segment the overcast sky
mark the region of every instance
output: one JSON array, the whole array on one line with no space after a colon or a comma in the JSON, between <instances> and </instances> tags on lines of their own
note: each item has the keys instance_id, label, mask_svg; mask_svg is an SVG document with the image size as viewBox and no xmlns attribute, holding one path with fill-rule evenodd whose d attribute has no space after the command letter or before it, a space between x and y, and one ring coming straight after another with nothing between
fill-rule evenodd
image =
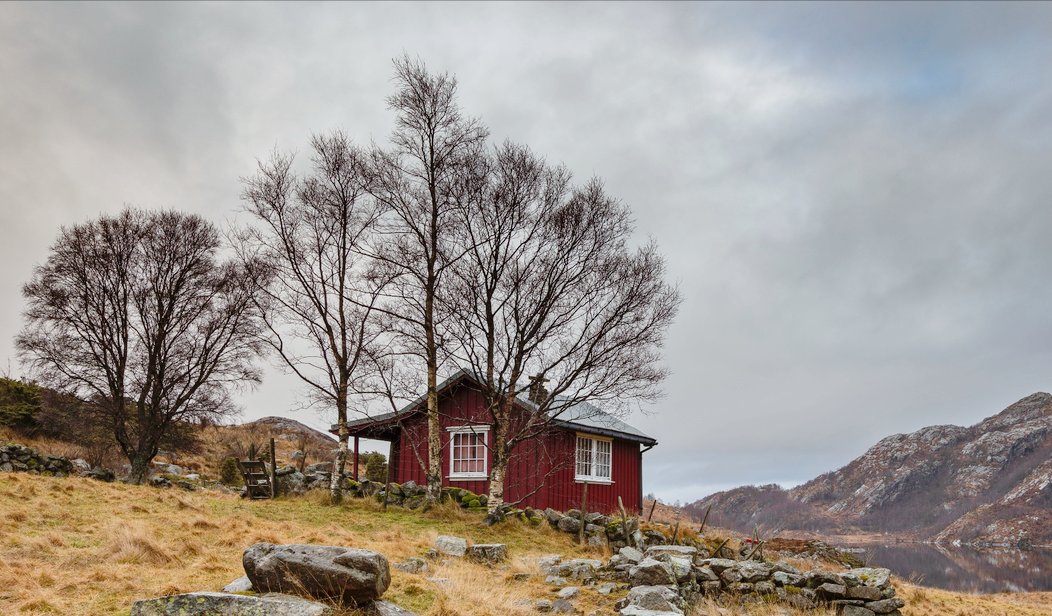
<instances>
[{"instance_id":1,"label":"overcast sky","mask_svg":"<svg viewBox=\"0 0 1052 616\"><path fill-rule=\"evenodd\" d=\"M941 423L971 424L1028 394L1052 388L1052 4L901 4L402 4L62 5L0 4L0 360L13 377L21 374L11 341L21 326L21 286L44 259L59 227L132 205L196 211L219 223L238 220L240 178L275 147L304 151L309 134L341 127L362 142L385 140L393 125L383 100L392 90L391 58L406 52L459 77L462 105L487 123L496 139L522 141L583 179L596 174L637 214L640 240L656 238L686 299L667 344L667 398L631 422L661 441L645 458L645 488L670 501L690 501L719 489L752 483L797 483L843 465L886 435ZM294 411L301 389L295 380L273 369L262 388L242 397L245 419L284 414L323 428L333 417Z\"/></svg>"}]
</instances>

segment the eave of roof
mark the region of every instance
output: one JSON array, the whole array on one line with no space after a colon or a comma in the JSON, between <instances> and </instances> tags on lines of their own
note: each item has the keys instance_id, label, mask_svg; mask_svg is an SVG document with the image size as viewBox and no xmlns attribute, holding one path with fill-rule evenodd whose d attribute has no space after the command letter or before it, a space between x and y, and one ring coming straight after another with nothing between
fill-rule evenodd
<instances>
[{"instance_id":1,"label":"eave of roof","mask_svg":"<svg viewBox=\"0 0 1052 616\"><path fill-rule=\"evenodd\" d=\"M633 441L652 447L658 444L656 440L630 425L604 412L588 402L580 402L559 411L559 415L552 419L552 424L563 428ZM399 411L348 421L347 426L352 429L363 426L380 426L411 415L418 410L418 407L426 402L426 393L404 406ZM460 369L437 386L439 394L466 379L480 386L481 382L468 370ZM538 405L518 395L516 402L525 409L535 411ZM330 431L338 434L338 425L333 424Z\"/></svg>"}]
</instances>

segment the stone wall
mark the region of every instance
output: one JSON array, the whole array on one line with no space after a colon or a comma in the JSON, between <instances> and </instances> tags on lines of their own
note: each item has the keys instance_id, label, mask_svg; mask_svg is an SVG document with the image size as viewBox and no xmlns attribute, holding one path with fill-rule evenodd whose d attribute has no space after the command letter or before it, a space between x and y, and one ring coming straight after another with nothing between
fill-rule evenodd
<instances>
[{"instance_id":1,"label":"stone wall","mask_svg":"<svg viewBox=\"0 0 1052 616\"><path fill-rule=\"evenodd\" d=\"M0 472L24 472L49 476L63 477L71 474L74 470L73 463L64 458L43 455L24 445L12 444L0 446Z\"/></svg>"}]
</instances>

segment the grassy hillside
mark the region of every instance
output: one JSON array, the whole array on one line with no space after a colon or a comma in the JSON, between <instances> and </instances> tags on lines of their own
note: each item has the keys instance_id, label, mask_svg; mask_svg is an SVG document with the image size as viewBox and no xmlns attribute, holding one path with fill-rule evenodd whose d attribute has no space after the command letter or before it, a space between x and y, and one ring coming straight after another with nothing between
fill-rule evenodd
<instances>
[{"instance_id":1,"label":"grassy hillside","mask_svg":"<svg viewBox=\"0 0 1052 616\"><path fill-rule=\"evenodd\" d=\"M353 501L337 508L325 504L324 495L253 502L214 492L186 492L98 482L79 478L53 478L0 472L0 614L53 614L86 615L127 614L134 599L195 590L217 590L242 574L241 552L255 541L315 543L365 547L383 552L393 563L423 553L440 533L456 534L478 542L501 542L509 544L513 560L508 568L495 570L456 560L434 566L429 574L415 575L393 570L393 583L385 598L425 615L533 614L532 600L554 596L533 565L537 556L554 553L570 556L600 556L598 549L577 548L567 535L544 528L532 528L513 522L490 528L481 525L479 515L443 507L424 514L393 508L383 513L373 501ZM1052 599L1041 595L1004 595L977 597L904 586L900 590L911 602L906 616L963 615L1034 616L1050 614ZM587 614L599 608L610 615L618 593L606 598L586 589L575 604ZM755 608L752 613L781 614L780 609ZM518 580L519 573L533 574ZM447 581L428 581L431 576Z\"/></svg>"}]
</instances>

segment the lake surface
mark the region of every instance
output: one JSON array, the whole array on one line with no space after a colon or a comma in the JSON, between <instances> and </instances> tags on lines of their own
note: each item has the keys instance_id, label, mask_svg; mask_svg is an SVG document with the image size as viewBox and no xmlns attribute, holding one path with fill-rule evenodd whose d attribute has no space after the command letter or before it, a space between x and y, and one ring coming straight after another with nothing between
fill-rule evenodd
<instances>
[{"instance_id":1,"label":"lake surface","mask_svg":"<svg viewBox=\"0 0 1052 616\"><path fill-rule=\"evenodd\" d=\"M1028 550L993 548L975 548L918 544L853 545L866 551L858 556L869 565L887 567L897 576L905 580L947 590L986 593L1013 591L1052 591L1052 549L1037 548Z\"/></svg>"}]
</instances>

